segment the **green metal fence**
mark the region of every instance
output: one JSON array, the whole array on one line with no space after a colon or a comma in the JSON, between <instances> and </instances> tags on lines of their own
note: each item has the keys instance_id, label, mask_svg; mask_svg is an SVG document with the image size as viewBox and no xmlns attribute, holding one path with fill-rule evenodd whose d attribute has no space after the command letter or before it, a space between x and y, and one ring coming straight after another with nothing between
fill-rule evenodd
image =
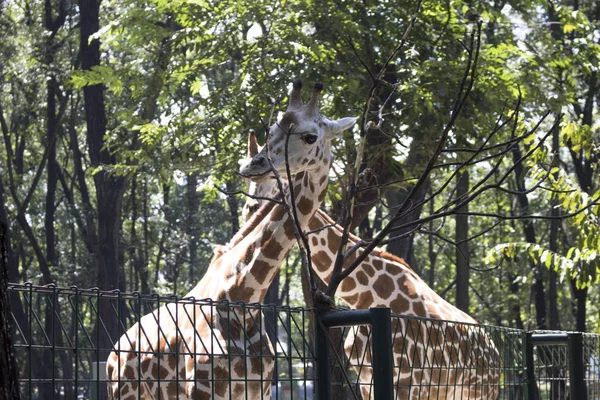
<instances>
[{"instance_id":1,"label":"green metal fence","mask_svg":"<svg viewBox=\"0 0 600 400\"><path fill-rule=\"evenodd\" d=\"M145 353L164 361L161 371L173 356L193 358L213 356L206 394L209 398L254 399L263 397L277 399L403 399L407 398L456 399L600 399L600 335L566 332L526 332L514 329L394 315L386 309L317 313L308 309L161 296L25 284L10 284L9 289L15 325L14 339L18 361L23 399L106 399L107 395L106 361L118 340L145 315L161 307L157 336L166 338L164 318L182 324L204 318L208 321L226 320L230 327L241 327L241 341L234 345L229 342L214 354L191 347L159 353L154 347ZM130 376L135 384L130 388L142 399L145 388L165 388L160 398L186 398L186 384L197 385L198 373L191 380L183 376L150 378L138 372ZM217 374L219 363L235 370L234 357L241 357L250 372L256 361L267 361L273 365L274 372L271 376L259 368L255 374L246 373L237 378ZM270 341L273 350L269 356L251 349L250 339L253 335L261 338L260 343ZM249 314L261 329L253 332L244 325ZM177 306L182 312L170 314L164 310ZM124 350L120 355L126 359L134 358ZM264 390L251 392L253 385ZM136 365L142 366L144 353Z\"/></svg>"}]
</instances>

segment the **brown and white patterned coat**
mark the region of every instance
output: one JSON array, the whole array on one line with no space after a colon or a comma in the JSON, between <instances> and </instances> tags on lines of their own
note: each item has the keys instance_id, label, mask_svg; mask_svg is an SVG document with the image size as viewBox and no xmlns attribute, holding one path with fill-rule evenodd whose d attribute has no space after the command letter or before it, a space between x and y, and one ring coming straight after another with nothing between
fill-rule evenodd
<instances>
[{"instance_id":1,"label":"brown and white patterned coat","mask_svg":"<svg viewBox=\"0 0 600 400\"><path fill-rule=\"evenodd\" d=\"M477 321L449 303L432 290L410 267L404 260L377 248L343 281L336 294L353 309L367 309L373 307L389 307L394 314L437 319L462 323L431 322L417 319L395 318L392 325L395 367L394 374L397 399L494 399L498 397L500 374L499 368L500 362L497 348L486 332L474 325ZM327 284L331 277L334 261L342 238L343 228L335 223L324 211L318 210L309 223L309 242L311 246L312 263L317 274ZM358 367L370 364L370 350L366 345L369 335L367 327L359 327L347 336L345 346L346 354L360 377L362 395L365 399L372 398L371 382L372 372L370 367ZM264 198L273 198L279 191L273 180L249 183L249 194ZM247 219L265 200L247 198L242 215ZM258 151L255 134L249 133L249 154ZM349 248L361 240L352 234L349 241ZM362 250L358 250L345 264L350 264Z\"/></svg>"},{"instance_id":2,"label":"brown and white patterned coat","mask_svg":"<svg viewBox=\"0 0 600 400\"><path fill-rule=\"evenodd\" d=\"M258 311L249 307L236 310L216 305L178 304L170 303L145 316L122 336L107 361L107 378L113 381L109 384L110 397L124 400L147 399L207 399L270 398L273 370L273 349L267 337ZM269 138L270 162L265 149L250 160L241 168L240 174L254 180L267 179L273 172L271 164L280 175L286 175L285 152L286 137L289 133L288 160L295 187L295 202L301 230L306 229L308 222L325 197L331 160L330 141L342 131L351 127L355 121L354 117L332 121L320 115L317 104L321 85L316 85L309 104L303 105L300 97L301 83L296 81L290 97L290 104L282 119L271 127ZM283 205L270 202L262 207L257 213L212 260L204 277L186 297L250 303L261 302L281 263L295 242L293 223Z\"/></svg>"}]
</instances>

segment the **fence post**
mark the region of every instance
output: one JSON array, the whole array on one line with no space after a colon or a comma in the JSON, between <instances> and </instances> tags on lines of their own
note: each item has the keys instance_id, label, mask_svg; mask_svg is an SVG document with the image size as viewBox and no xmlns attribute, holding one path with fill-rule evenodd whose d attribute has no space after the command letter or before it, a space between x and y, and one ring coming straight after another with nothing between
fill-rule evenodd
<instances>
[{"instance_id":1,"label":"fence post","mask_svg":"<svg viewBox=\"0 0 600 400\"><path fill-rule=\"evenodd\" d=\"M374 399L394 399L393 384L393 372L394 364L392 347L391 326L391 310L388 308L371 308L371 338L373 354L372 364L374 384Z\"/></svg>"},{"instance_id":2,"label":"fence post","mask_svg":"<svg viewBox=\"0 0 600 400\"><path fill-rule=\"evenodd\" d=\"M315 344L316 362L316 384L317 388L316 392L318 400L329 400L331 397L331 383L329 363L329 347L326 336L327 334L326 329L322 322L323 311L316 310L314 314Z\"/></svg>"},{"instance_id":3,"label":"fence post","mask_svg":"<svg viewBox=\"0 0 600 400\"><path fill-rule=\"evenodd\" d=\"M528 332L524 331L522 335L523 345L523 357L525 373L526 393L526 400L537 400L537 390L535 378L534 365L533 349L532 338L532 332Z\"/></svg>"},{"instance_id":4,"label":"fence post","mask_svg":"<svg viewBox=\"0 0 600 400\"><path fill-rule=\"evenodd\" d=\"M583 345L583 334L580 332L570 332L568 335L569 369L569 376L571 399L587 399L585 379L585 371Z\"/></svg>"}]
</instances>

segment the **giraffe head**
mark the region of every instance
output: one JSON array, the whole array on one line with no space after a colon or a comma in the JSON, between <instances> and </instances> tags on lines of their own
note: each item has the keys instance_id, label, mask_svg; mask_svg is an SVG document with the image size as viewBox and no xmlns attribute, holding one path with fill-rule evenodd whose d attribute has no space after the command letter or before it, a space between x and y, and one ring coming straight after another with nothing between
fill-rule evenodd
<instances>
[{"instance_id":1,"label":"giraffe head","mask_svg":"<svg viewBox=\"0 0 600 400\"><path fill-rule=\"evenodd\" d=\"M305 171L310 172L321 167L325 163L328 167L331 160L330 141L343 131L349 128L355 123L356 119L352 117L342 118L338 120L330 120L320 114L318 105L322 84L316 83L310 101L304 105L301 98L302 84L300 80L295 80L290 96L290 101L287 109L282 118L270 127L267 144L240 168L241 175L254 181L260 181L272 177L271 165L282 177L287 176L286 167L286 145L290 171L292 175Z\"/></svg>"},{"instance_id":2,"label":"giraffe head","mask_svg":"<svg viewBox=\"0 0 600 400\"><path fill-rule=\"evenodd\" d=\"M265 179L258 182L246 178L247 192L250 196L246 197L246 200L242 209L242 220L247 221L262 205L269 198L275 198L279 193L279 189L275 179ZM248 136L247 158L251 159L259 153L260 149L258 143L256 134L254 130L250 130ZM287 186L287 181L283 181L284 191Z\"/></svg>"}]
</instances>

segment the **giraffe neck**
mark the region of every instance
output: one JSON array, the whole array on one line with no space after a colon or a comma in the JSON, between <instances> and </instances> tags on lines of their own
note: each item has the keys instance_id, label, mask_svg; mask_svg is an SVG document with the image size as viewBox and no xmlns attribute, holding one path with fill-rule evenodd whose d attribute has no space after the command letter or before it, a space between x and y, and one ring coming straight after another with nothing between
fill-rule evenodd
<instances>
[{"instance_id":1,"label":"giraffe neck","mask_svg":"<svg viewBox=\"0 0 600 400\"><path fill-rule=\"evenodd\" d=\"M351 308L360 309L367 309L371 307L390 307L393 313L468 322L474 322L475 320L446 301L438 295L400 258L376 248L349 276L342 281L337 293ZM334 260L342 238L343 228L337 224L322 211L318 210L310 221L309 226L310 231L316 231L308 236L311 245L312 263L317 274L324 282L329 283L332 273ZM344 268L348 266L362 250L357 250L345 263ZM361 240L352 235L349 239L349 247Z\"/></svg>"},{"instance_id":2,"label":"giraffe neck","mask_svg":"<svg viewBox=\"0 0 600 400\"><path fill-rule=\"evenodd\" d=\"M206 274L207 279L203 279L188 295L200 298L226 299L230 301L243 301L247 303L261 302L285 257L295 244L294 221L287 213L284 205L268 202L258 214L265 215L258 221L254 218L249 221L223 250L213 259ZM306 230L312 216L325 198L330 163L329 158L325 157L314 168L296 175L293 179L295 202L300 229Z\"/></svg>"}]
</instances>

